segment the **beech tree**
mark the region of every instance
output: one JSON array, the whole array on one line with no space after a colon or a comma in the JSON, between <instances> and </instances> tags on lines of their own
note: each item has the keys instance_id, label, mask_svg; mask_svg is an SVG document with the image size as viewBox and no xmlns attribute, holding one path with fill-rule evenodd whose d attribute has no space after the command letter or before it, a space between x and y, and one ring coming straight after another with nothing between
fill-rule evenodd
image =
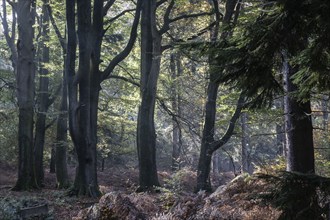
<instances>
[{"instance_id":1,"label":"beech tree","mask_svg":"<svg viewBox=\"0 0 330 220\"><path fill-rule=\"evenodd\" d=\"M41 186L43 185L44 175L43 162L46 126L46 117L49 106L51 102L49 92L49 72L46 66L49 62L49 48L47 44L49 40L49 17L48 12L46 6L48 3L47 1L43 1L42 11L42 15L40 16L41 36L40 44L38 53L40 57L39 69L40 73L39 85L37 99L37 109L35 129L34 146L34 157L35 155L34 163L34 167L36 174L36 180L38 185Z\"/></svg>"},{"instance_id":2,"label":"beech tree","mask_svg":"<svg viewBox=\"0 0 330 220\"><path fill-rule=\"evenodd\" d=\"M92 7L91 1L78 0L76 4L73 1L66 0L66 9L68 36L66 66L66 73L68 86L69 104L69 129L78 157L78 165L72 193L79 195L87 195L93 197L97 197L101 194L98 187L97 174L96 148L97 142L97 123L99 94L101 87L101 82L108 78L117 64L127 57L133 46L137 35L137 27L139 22L141 6L141 0L137 1L133 23L129 40L125 48L116 56L111 61L103 71L100 70L101 58L101 44L105 33L104 26L104 17L115 1L108 1L104 6L102 0L95 0ZM77 34L79 51L78 58L78 69L75 74L76 38ZM77 30L75 26L75 4L77 7Z\"/></svg>"},{"instance_id":3,"label":"beech tree","mask_svg":"<svg viewBox=\"0 0 330 220\"><path fill-rule=\"evenodd\" d=\"M185 13L172 18L171 13L176 3L174 0L168 1L158 1L153 0L143 2L141 24L141 68L140 89L141 103L139 108L137 128L137 144L139 164L139 187L138 191L144 191L159 185L156 163L156 136L154 120L155 105L156 99L157 85L160 69L161 59L163 51L171 47L171 45L162 45L162 41L164 36L170 29L171 24L179 20L193 18L213 14L213 12ZM157 23L156 14L156 9L167 3L167 5L161 22ZM174 39L177 41L182 41L182 39ZM206 32L204 29L202 33Z\"/></svg>"},{"instance_id":4,"label":"beech tree","mask_svg":"<svg viewBox=\"0 0 330 220\"><path fill-rule=\"evenodd\" d=\"M33 43L34 35L34 31L33 27L35 20L35 1L25 0L19 0L17 6L18 37L17 44L17 96L19 111L19 127L18 129L19 155L18 178L14 190L25 190L37 187L35 172L33 168L33 141L34 109L35 87L35 70L36 70L34 58L35 58L35 47Z\"/></svg>"}]
</instances>

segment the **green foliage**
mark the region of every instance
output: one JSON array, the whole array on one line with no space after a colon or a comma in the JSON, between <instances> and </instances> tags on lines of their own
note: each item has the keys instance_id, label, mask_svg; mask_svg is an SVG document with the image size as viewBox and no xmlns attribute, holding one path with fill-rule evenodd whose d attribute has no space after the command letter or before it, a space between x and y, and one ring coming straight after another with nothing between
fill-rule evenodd
<instances>
[{"instance_id":1,"label":"green foliage","mask_svg":"<svg viewBox=\"0 0 330 220\"><path fill-rule=\"evenodd\" d=\"M279 156L274 160L269 160L262 164L256 165L255 166L256 173L263 173L272 174L287 170L286 169L286 161L284 157L283 156Z\"/></svg>"},{"instance_id":2,"label":"green foliage","mask_svg":"<svg viewBox=\"0 0 330 220\"><path fill-rule=\"evenodd\" d=\"M317 151L315 154L315 165L316 173L319 175L327 177L330 177L330 164L329 155L325 154L321 154L321 153Z\"/></svg>"}]
</instances>

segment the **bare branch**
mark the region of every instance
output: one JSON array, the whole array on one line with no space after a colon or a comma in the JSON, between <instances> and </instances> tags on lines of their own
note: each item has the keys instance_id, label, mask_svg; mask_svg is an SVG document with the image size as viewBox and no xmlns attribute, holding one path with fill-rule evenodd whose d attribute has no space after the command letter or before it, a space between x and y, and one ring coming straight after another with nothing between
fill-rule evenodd
<instances>
[{"instance_id":1,"label":"bare branch","mask_svg":"<svg viewBox=\"0 0 330 220\"><path fill-rule=\"evenodd\" d=\"M106 15L108 11L112 6L114 4L115 0L109 0L105 5L103 8L103 16L107 16Z\"/></svg>"},{"instance_id":2,"label":"bare branch","mask_svg":"<svg viewBox=\"0 0 330 220\"><path fill-rule=\"evenodd\" d=\"M15 44L15 35L16 23L16 19L13 19L15 26L12 26L12 32L10 37L9 30L7 16L7 12L6 1L4 0L2 2L3 13L1 17L2 21L3 28L3 32L7 43L11 52L12 56L11 58L12 62L12 66L15 68L17 60L17 52ZM13 11L13 16L15 16L15 14ZM13 8L14 10L14 6L12 6Z\"/></svg>"},{"instance_id":3,"label":"bare branch","mask_svg":"<svg viewBox=\"0 0 330 220\"><path fill-rule=\"evenodd\" d=\"M243 94L243 92L242 91L238 100L236 109L229 122L228 128L227 129L225 133L220 140L218 140L212 143L210 147L210 153L212 153L221 147L226 143L228 142L232 135L234 131L235 125L237 121L240 116L241 112L245 105L245 97Z\"/></svg>"},{"instance_id":4,"label":"bare branch","mask_svg":"<svg viewBox=\"0 0 330 220\"><path fill-rule=\"evenodd\" d=\"M189 41L197 39L199 37L208 31L211 30L212 27L216 25L216 22L212 22L212 23L208 25L208 26L201 30L197 33L194 35L190 37L185 40L181 39L175 39L171 34L167 32L167 35L171 38L173 43L177 43ZM163 45L162 47L162 51L172 48L175 45L171 44L167 44L169 45Z\"/></svg>"},{"instance_id":5,"label":"bare branch","mask_svg":"<svg viewBox=\"0 0 330 220\"><path fill-rule=\"evenodd\" d=\"M165 3L166 2L168 1L166 0L161 0L156 3L156 7L158 7Z\"/></svg>"},{"instance_id":6,"label":"bare branch","mask_svg":"<svg viewBox=\"0 0 330 220\"><path fill-rule=\"evenodd\" d=\"M128 82L135 86L140 87L140 84L131 79L126 78L126 77L115 75L111 75L110 74L109 79L118 79L122 80L126 82Z\"/></svg>"},{"instance_id":7,"label":"bare branch","mask_svg":"<svg viewBox=\"0 0 330 220\"><path fill-rule=\"evenodd\" d=\"M65 40L60 31L53 16L52 10L49 4L46 5L46 6L49 16L51 23L53 27L58 38L60 44L63 50L65 50L66 46L65 44Z\"/></svg>"},{"instance_id":8,"label":"bare branch","mask_svg":"<svg viewBox=\"0 0 330 220\"><path fill-rule=\"evenodd\" d=\"M171 1L167 8L165 12L164 17L163 19L164 23L160 30L159 31L160 35L168 31L170 27L171 26L169 26L171 22L170 23L171 19L169 17L171 12L173 8L175 3L174 0L171 0Z\"/></svg>"},{"instance_id":9,"label":"bare branch","mask_svg":"<svg viewBox=\"0 0 330 220\"><path fill-rule=\"evenodd\" d=\"M133 47L137 37L137 30L140 18L140 14L141 10L142 0L138 0L136 9L133 23L131 31L129 40L126 46L117 56L112 59L108 66L102 73L101 77L101 81L105 80L105 79L109 78L110 75L115 67L123 60L128 56Z\"/></svg>"},{"instance_id":10,"label":"bare branch","mask_svg":"<svg viewBox=\"0 0 330 220\"><path fill-rule=\"evenodd\" d=\"M170 19L170 23L180 20L184 19L193 18L201 16L213 15L215 13L212 11L210 12L204 12L192 14L187 14L176 17L172 19Z\"/></svg>"},{"instance_id":11,"label":"bare branch","mask_svg":"<svg viewBox=\"0 0 330 220\"><path fill-rule=\"evenodd\" d=\"M110 27L112 22L113 22L124 15L129 12L135 11L137 9L129 9L122 11L122 12L115 16L116 17L111 18L105 22L105 25L109 24L109 26L105 29L104 34Z\"/></svg>"}]
</instances>

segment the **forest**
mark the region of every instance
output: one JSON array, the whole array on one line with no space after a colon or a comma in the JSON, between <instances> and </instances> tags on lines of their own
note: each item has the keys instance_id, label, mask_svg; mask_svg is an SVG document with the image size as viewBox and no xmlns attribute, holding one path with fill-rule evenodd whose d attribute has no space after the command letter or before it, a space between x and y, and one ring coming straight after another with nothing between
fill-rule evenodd
<instances>
[{"instance_id":1,"label":"forest","mask_svg":"<svg viewBox=\"0 0 330 220\"><path fill-rule=\"evenodd\" d=\"M76 219L148 219L159 220L172 219L299 220L330 219L330 135L329 131L330 69L330 0L90 0L1 0L0 13L0 219Z\"/></svg>"}]
</instances>

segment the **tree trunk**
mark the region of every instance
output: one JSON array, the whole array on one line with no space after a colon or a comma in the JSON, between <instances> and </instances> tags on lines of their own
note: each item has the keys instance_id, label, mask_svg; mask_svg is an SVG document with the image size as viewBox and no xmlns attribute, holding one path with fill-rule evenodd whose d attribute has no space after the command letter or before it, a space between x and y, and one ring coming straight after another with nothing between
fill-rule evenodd
<instances>
[{"instance_id":1,"label":"tree trunk","mask_svg":"<svg viewBox=\"0 0 330 220\"><path fill-rule=\"evenodd\" d=\"M67 102L67 83L66 78L65 71L63 71L62 90L62 94L60 106L60 113L57 119L57 130L55 148L56 155L55 158L56 169L57 187L60 188L66 188L70 185L69 181L67 167L67 145L68 147L67 132L68 128L67 127L67 113L68 109Z\"/></svg>"},{"instance_id":2,"label":"tree trunk","mask_svg":"<svg viewBox=\"0 0 330 220\"><path fill-rule=\"evenodd\" d=\"M210 73L210 80L208 85L207 96L207 100L205 108L205 117L200 154L197 173L197 186L196 191L203 190L210 191L212 190L209 176L210 172L212 154L217 149L212 149L212 145L214 141L214 128L216 116L216 106L217 94L219 85L216 81L217 75L217 71L213 70L213 66L212 64L213 60L212 57L209 57ZM220 17L218 1L217 0L213 0L213 6L216 12L216 22L217 24L214 29L211 33L211 41L214 42L217 40L219 33L219 27ZM226 10L225 15L223 19L223 24L229 24L233 14L237 0L227 0L226 3ZM228 35L228 33L222 32L222 38L226 38ZM224 144L222 142L221 146Z\"/></svg>"},{"instance_id":3,"label":"tree trunk","mask_svg":"<svg viewBox=\"0 0 330 220\"><path fill-rule=\"evenodd\" d=\"M328 104L329 96L325 95L323 95L322 99L322 103L321 106L322 104L323 120L323 126L325 137L324 136L325 140L327 135L328 129L328 120L329 116L328 109Z\"/></svg>"},{"instance_id":4,"label":"tree trunk","mask_svg":"<svg viewBox=\"0 0 330 220\"><path fill-rule=\"evenodd\" d=\"M208 94L207 101L205 108L205 117L200 154L198 166L197 179L197 190L205 190L210 191L212 190L209 176L211 164L211 160L213 152L210 151L211 145L214 141L214 131L216 112L216 105L217 95L219 84L212 81L210 81L208 85L207 96Z\"/></svg>"},{"instance_id":5,"label":"tree trunk","mask_svg":"<svg viewBox=\"0 0 330 220\"><path fill-rule=\"evenodd\" d=\"M297 86L292 82L291 77L297 72L297 68L292 68L290 65L285 73L285 90L287 94L285 98L285 115L286 137L286 141L288 150L287 161L287 170L292 171L306 173L314 173L314 156L313 137L313 133L311 113L311 106L310 101L302 102L304 101L298 101L296 97L292 94L298 90Z\"/></svg>"},{"instance_id":6,"label":"tree trunk","mask_svg":"<svg viewBox=\"0 0 330 220\"><path fill-rule=\"evenodd\" d=\"M285 136L284 119L282 120L277 122L276 125L276 145L278 148L278 155L281 156L286 157L286 149ZM281 113L284 109L284 98L280 98L280 99L275 100L275 105L277 110L278 109Z\"/></svg>"},{"instance_id":7,"label":"tree trunk","mask_svg":"<svg viewBox=\"0 0 330 220\"><path fill-rule=\"evenodd\" d=\"M180 116L178 87L179 87L178 83L178 79L179 73L177 73L177 71L179 72L179 68L180 67L176 68L176 62L178 58L176 54L171 54L170 60L170 64L172 83L171 89L172 101L172 110L175 115L173 116L172 121L173 128L172 135L172 171L176 171L180 169L180 165L181 161L180 162L181 146L181 133L180 126L178 118Z\"/></svg>"},{"instance_id":8,"label":"tree trunk","mask_svg":"<svg viewBox=\"0 0 330 220\"><path fill-rule=\"evenodd\" d=\"M244 173L250 173L250 168L248 150L249 144L248 144L247 125L247 113L245 112L241 114L241 126L242 132L241 147L242 145L241 152L241 172Z\"/></svg>"},{"instance_id":9,"label":"tree trunk","mask_svg":"<svg viewBox=\"0 0 330 220\"><path fill-rule=\"evenodd\" d=\"M148 1L143 1L142 6L141 31L141 84L140 88L142 101L139 110L137 128L137 144L139 164L139 191L144 191L160 185L158 179L156 161L156 135L154 123L154 117L157 83L160 68L161 50L161 36L156 33L155 14L156 1L152 0Z\"/></svg>"},{"instance_id":10,"label":"tree trunk","mask_svg":"<svg viewBox=\"0 0 330 220\"><path fill-rule=\"evenodd\" d=\"M96 131L97 117L95 117L94 112L97 107L97 103L93 102L96 95L97 100L99 91L93 91L92 79L93 75L98 73L92 71L91 59L93 42L92 34L91 15L91 2L81 0L77 2L78 29L79 61L78 71L76 80L79 86L79 100L79 104L72 114L72 118L69 120L76 120L76 123L72 122L70 128L72 136L78 159L78 165L75 178L73 192L78 195L86 195L92 197L96 197L100 196L97 178L96 157ZM74 101L76 105L78 102Z\"/></svg>"},{"instance_id":11,"label":"tree trunk","mask_svg":"<svg viewBox=\"0 0 330 220\"><path fill-rule=\"evenodd\" d=\"M18 144L19 149L18 168L18 178L14 190L26 190L37 187L33 165L33 125L34 105L35 81L34 83L35 75L35 66L34 62L35 50L33 43L34 33L33 29L34 19L32 6L33 2L28 0L18 0L18 12L17 16L18 20L19 34L17 44L18 59L17 66L17 92L19 112Z\"/></svg>"},{"instance_id":12,"label":"tree trunk","mask_svg":"<svg viewBox=\"0 0 330 220\"><path fill-rule=\"evenodd\" d=\"M49 172L51 173L55 173L56 171L56 160L55 156L56 158L56 153L55 146L52 146L51 151L51 155L49 167Z\"/></svg>"},{"instance_id":13,"label":"tree trunk","mask_svg":"<svg viewBox=\"0 0 330 220\"><path fill-rule=\"evenodd\" d=\"M48 89L49 81L48 74L49 74L48 70L45 66L45 64L49 63L49 47L46 45L49 40L49 16L46 7L47 2L44 2L43 9L43 15L41 20L42 22L42 42L41 49L42 53L40 75L39 83L38 100L38 110L36 119L35 138L34 154L35 156L35 168L37 184L42 187L44 178L43 160L43 156L45 139L46 123L46 115L48 110L49 100L49 93Z\"/></svg>"}]
</instances>

